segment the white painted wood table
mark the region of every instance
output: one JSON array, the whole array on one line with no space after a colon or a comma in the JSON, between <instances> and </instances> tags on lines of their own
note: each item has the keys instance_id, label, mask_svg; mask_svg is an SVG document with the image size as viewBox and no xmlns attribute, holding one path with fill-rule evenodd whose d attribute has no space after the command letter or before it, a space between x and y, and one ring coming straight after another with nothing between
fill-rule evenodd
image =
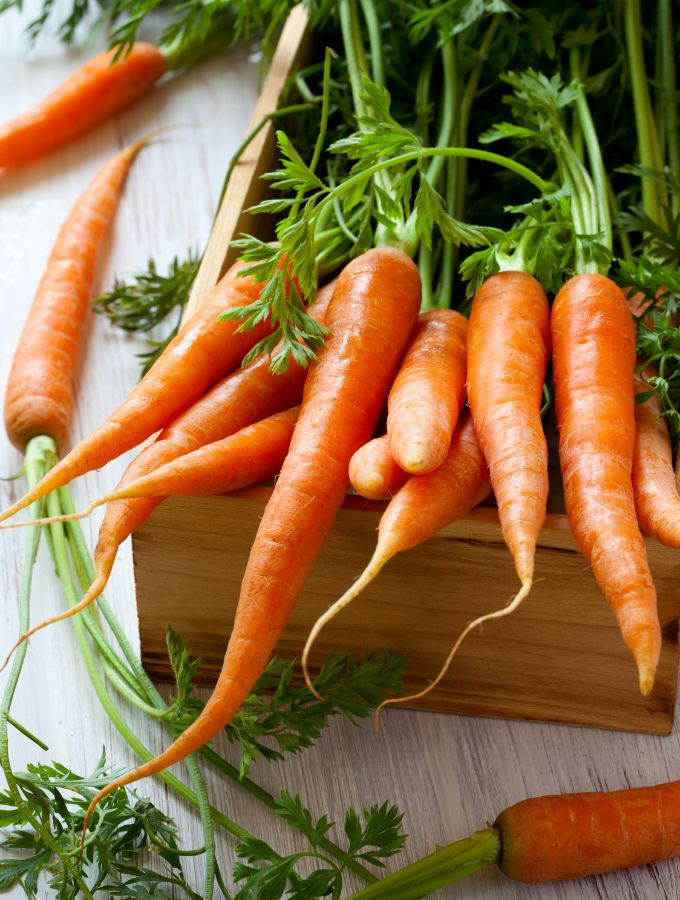
<instances>
[{"instance_id":1,"label":"white painted wood table","mask_svg":"<svg viewBox=\"0 0 680 900\"><path fill-rule=\"evenodd\" d=\"M405 811L405 825L410 837L403 859L410 860L480 828L505 806L527 796L562 791L621 788L680 777L679 728L665 738L517 722L497 721L394 710L386 715L382 733L376 737L369 722L359 729L337 720L314 749L280 764L256 763L252 776L276 794L283 787L298 793L316 811L340 819L346 806L393 800ZM257 91L257 70L247 48L238 48L160 87L125 114L47 159L18 172L0 173L0 383L4 387L11 356L57 229L72 203L102 162L117 148L163 124L187 125L146 150L135 164L97 279L98 290L110 287L114 275L142 269L151 255L162 270L173 256L205 245L227 161L244 134ZM13 713L51 746L43 758L59 760L77 771L89 772L104 746L116 766L132 765L134 758L107 721L91 689L69 625L62 624L32 639ZM680 860L602 878L530 887L514 884L492 868L439 893L442 898L492 898L649 900L680 897ZM144 343L112 329L102 317L91 318L78 373L78 406L72 437L74 441L96 426L119 402L138 378L137 354ZM99 46L68 53L48 39L28 57L18 15L0 17L0 120L5 121L48 92ZM239 789L213 776L205 767L214 804L285 853L296 847L295 834ZM0 655L16 634L22 535L12 530L0 539ZM125 546L115 567L108 597L135 643L137 630L130 550ZM32 621L39 621L62 606L60 591L44 549L39 559L33 594ZM179 821L184 847L198 846L201 838L196 816L156 783L146 782L140 788ZM115 484L126 462L125 458L75 484L78 507ZM12 758L17 769L42 755L34 745L12 732ZM9 475L20 467L20 456L4 437L0 441L0 475ZM130 712L130 724L151 747L160 747L162 736L140 716ZM219 861L225 871L230 869L233 843L219 835ZM20 482L0 485L0 506L5 507L18 493ZM188 859L185 866L194 884L200 887L201 863ZM92 547L100 515L85 523ZM220 750L234 758L234 751L223 741Z\"/></svg>"}]
</instances>

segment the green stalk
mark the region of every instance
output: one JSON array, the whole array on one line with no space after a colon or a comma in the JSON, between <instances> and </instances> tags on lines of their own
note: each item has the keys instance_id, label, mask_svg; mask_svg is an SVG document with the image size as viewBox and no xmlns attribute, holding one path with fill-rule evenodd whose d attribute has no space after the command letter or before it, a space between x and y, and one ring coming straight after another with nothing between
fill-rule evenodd
<instances>
[{"instance_id":1,"label":"green stalk","mask_svg":"<svg viewBox=\"0 0 680 900\"><path fill-rule=\"evenodd\" d=\"M675 59L673 20L670 0L659 0L657 30L660 41L660 51L661 79L663 99L663 118L665 126L666 138L667 160L672 178L676 185L680 185L680 135L678 129L678 110ZM671 198L671 208L674 215L680 214L680 197L677 192L673 192Z\"/></svg>"},{"instance_id":2,"label":"green stalk","mask_svg":"<svg viewBox=\"0 0 680 900\"><path fill-rule=\"evenodd\" d=\"M441 848L428 856L355 893L349 900L374 900L374 898L386 898L386 900L416 900L427 896L433 891L466 877L483 868L498 862L501 852L501 836L497 829L490 827L467 838Z\"/></svg>"},{"instance_id":3,"label":"green stalk","mask_svg":"<svg viewBox=\"0 0 680 900\"><path fill-rule=\"evenodd\" d=\"M582 133L587 149L595 190L594 200L597 211L597 231L603 233L603 242L611 253L613 246L613 234L610 210L608 199L608 180L600 145L588 103L581 83L582 78L580 50L575 45L570 52L570 59L571 77L579 83L576 107Z\"/></svg>"},{"instance_id":4,"label":"green stalk","mask_svg":"<svg viewBox=\"0 0 680 900\"><path fill-rule=\"evenodd\" d=\"M152 754L130 729L109 697L106 687L97 667L92 648L81 619L76 616L71 621L83 660L96 693L110 720L132 749L145 761L154 758ZM206 851L204 897L208 900L213 896L215 861L215 844L212 815L203 781L195 761L188 757L187 766L194 783L195 794L180 781L167 773L162 773L160 777L188 800L197 806L201 815ZM67 546L66 531L61 523L55 523L49 526L50 548L58 576L61 581L68 606L73 606L79 599L71 571ZM57 492L52 492L47 499L48 516L59 516L64 511ZM223 817L229 824L229 830L240 837L244 831L239 826Z\"/></svg>"},{"instance_id":5,"label":"green stalk","mask_svg":"<svg viewBox=\"0 0 680 900\"><path fill-rule=\"evenodd\" d=\"M375 5L371 0L360 0L362 10L367 27L371 56L371 75L373 82L382 86L385 84L385 75L383 46L380 25Z\"/></svg>"},{"instance_id":6,"label":"green stalk","mask_svg":"<svg viewBox=\"0 0 680 900\"><path fill-rule=\"evenodd\" d=\"M11 706L28 648L27 642L23 642L15 652L0 706L0 765L4 773L9 791L26 824L30 825L43 842L60 861L86 898L93 898L91 893L73 861L62 849L43 822L32 814L30 807L25 801L13 772L9 752L8 724ZM41 532L37 526L28 529L19 603L19 634L25 633L30 628L30 599L33 571L39 544ZM51 438L39 435L28 442L25 454L25 473L29 490L38 483L56 458L56 448ZM41 514L42 500L30 506L30 519L39 518Z\"/></svg>"},{"instance_id":7,"label":"green stalk","mask_svg":"<svg viewBox=\"0 0 680 900\"><path fill-rule=\"evenodd\" d=\"M628 60L629 64L640 161L641 165L656 172L663 172L663 159L659 145L649 93L642 42L642 27L640 7L640 0L624 0L624 25ZM654 222L662 222L662 205L658 185L643 176L641 183L643 209Z\"/></svg>"}]
</instances>

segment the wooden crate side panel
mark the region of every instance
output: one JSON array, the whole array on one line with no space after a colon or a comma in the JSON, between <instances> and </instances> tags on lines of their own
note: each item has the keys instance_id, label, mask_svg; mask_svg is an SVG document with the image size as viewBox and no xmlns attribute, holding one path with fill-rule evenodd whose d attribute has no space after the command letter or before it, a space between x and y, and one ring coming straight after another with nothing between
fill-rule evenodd
<instances>
[{"instance_id":1,"label":"wooden crate side panel","mask_svg":"<svg viewBox=\"0 0 680 900\"><path fill-rule=\"evenodd\" d=\"M680 554L650 543L650 561L657 585L664 640L655 691L648 699L639 695L635 667L591 571L559 517L543 533L537 556L535 589L522 608L509 618L488 624L465 642L447 679L417 706L440 711L530 719L668 734L672 726L678 663L677 619L680 614ZM420 690L433 678L456 636L468 621L507 602L517 583L493 510L480 510L447 528L429 542L392 560L374 584L323 632L314 657L315 664L334 647L362 653L366 647L399 649L407 657L406 691ZM194 654L204 658L203 678L212 683L220 667L247 558L263 509L262 496L171 499L162 504L135 538L135 567L144 665L154 677L169 677L163 635L167 622L186 638ZM298 657L314 618L346 589L368 561L375 538L379 509L342 509L278 646L280 656Z\"/></svg>"}]
</instances>

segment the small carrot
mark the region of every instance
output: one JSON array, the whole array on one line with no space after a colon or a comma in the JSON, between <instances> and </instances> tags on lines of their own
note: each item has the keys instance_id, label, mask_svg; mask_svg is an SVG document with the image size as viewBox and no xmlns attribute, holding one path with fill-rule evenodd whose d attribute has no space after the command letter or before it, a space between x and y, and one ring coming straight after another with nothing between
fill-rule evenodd
<instances>
[{"instance_id":1,"label":"small carrot","mask_svg":"<svg viewBox=\"0 0 680 900\"><path fill-rule=\"evenodd\" d=\"M247 305L256 299L261 286L248 276L239 278L237 273L246 264L238 262L225 275L199 310L183 327L141 381L112 415L88 437L83 440L41 480L39 484L16 503L0 515L1 522L54 489L63 486L76 477L103 466L126 451L136 446L164 426L196 400L223 375L236 367L249 349L268 332L267 322L260 323L251 330L238 333L238 323L218 320L218 316L228 307Z\"/></svg>"},{"instance_id":2,"label":"small carrot","mask_svg":"<svg viewBox=\"0 0 680 900\"><path fill-rule=\"evenodd\" d=\"M390 439L388 434L370 441L358 449L350 461L349 468L349 476L351 485L357 493L364 497L377 500L390 498L394 494L409 480L409 474L399 467L392 456L390 448Z\"/></svg>"},{"instance_id":3,"label":"small carrot","mask_svg":"<svg viewBox=\"0 0 680 900\"><path fill-rule=\"evenodd\" d=\"M404 252L384 247L368 251L348 264L340 275L327 316L329 336L310 369L305 386L302 407L291 448L258 529L242 585L235 621L218 682L200 715L172 745L155 758L110 783L93 798L85 816L84 831L98 802L117 788L155 774L182 759L210 740L228 723L261 674L301 590L311 566L328 533L347 489L349 460L357 448L369 440L420 307L420 282L415 264Z\"/></svg>"},{"instance_id":4,"label":"small carrot","mask_svg":"<svg viewBox=\"0 0 680 900\"><path fill-rule=\"evenodd\" d=\"M18 166L34 160L67 143L102 121L123 109L145 93L168 69L166 58L160 50L148 43L135 43L128 55L113 63L113 51L101 53L85 64L53 92L31 109L0 128L0 167Z\"/></svg>"},{"instance_id":5,"label":"small carrot","mask_svg":"<svg viewBox=\"0 0 680 900\"><path fill-rule=\"evenodd\" d=\"M655 392L645 400L635 405L635 442L632 469L632 486L638 521L645 532L667 546L680 548L680 500L673 467L671 442L665 420L661 416L660 404ZM635 394L647 393L649 386L636 374L635 379Z\"/></svg>"},{"instance_id":6,"label":"small carrot","mask_svg":"<svg viewBox=\"0 0 680 900\"><path fill-rule=\"evenodd\" d=\"M543 385L549 356L550 332L548 303L544 291L536 280L523 272L505 271L492 276L483 283L473 300L468 333L468 391L470 408L480 446L488 463L504 538L513 556L516 571L522 585L508 612L528 594L532 584L536 542L545 517L548 490L547 447L540 416Z\"/></svg>"},{"instance_id":7,"label":"small carrot","mask_svg":"<svg viewBox=\"0 0 680 900\"><path fill-rule=\"evenodd\" d=\"M466 413L461 419L452 439L447 457L438 469L425 475L412 476L391 500L380 520L377 544L373 555L365 570L344 595L331 606L317 621L309 633L302 656L302 666L308 686L316 694L308 673L307 662L312 646L323 627L364 590L392 557L428 540L446 525L462 516L488 496L491 491L487 465L479 446L471 418ZM397 702L410 698L397 698Z\"/></svg>"},{"instance_id":8,"label":"small carrot","mask_svg":"<svg viewBox=\"0 0 680 900\"><path fill-rule=\"evenodd\" d=\"M606 792L586 792L538 797L520 801L502 812L492 826L465 839L440 848L430 855L361 890L351 900L414 900L494 863L511 879L526 883L547 882L592 876L651 863L680 855L680 780L659 785Z\"/></svg>"},{"instance_id":9,"label":"small carrot","mask_svg":"<svg viewBox=\"0 0 680 900\"><path fill-rule=\"evenodd\" d=\"M5 393L4 416L7 434L16 448L23 450L32 437L40 435L50 436L60 448L66 443L74 406L73 388L78 342L88 307L97 256L105 232L114 216L128 171L135 157L147 142L146 138L124 149L103 165L83 194L79 197L61 228L49 257L15 353Z\"/></svg>"},{"instance_id":10,"label":"small carrot","mask_svg":"<svg viewBox=\"0 0 680 900\"><path fill-rule=\"evenodd\" d=\"M157 500L169 496L194 496L229 492L270 479L279 473L288 450L299 411L297 407L261 420L219 441L210 443L165 464L106 495L94 502L82 514L57 516L32 523L46 525L55 522L81 518L101 504L133 498L153 498ZM10 650L0 670L5 667L9 659L21 643L43 628L64 620L87 607L94 599L91 589L82 600L64 612L39 623L20 636Z\"/></svg>"},{"instance_id":11,"label":"small carrot","mask_svg":"<svg viewBox=\"0 0 680 900\"><path fill-rule=\"evenodd\" d=\"M405 471L414 474L424 474L437 468L446 457L458 416L465 403L467 358L466 338L468 322L465 317L450 309L436 309L421 315L389 396L387 427L392 455L398 466Z\"/></svg>"},{"instance_id":12,"label":"small carrot","mask_svg":"<svg viewBox=\"0 0 680 900\"><path fill-rule=\"evenodd\" d=\"M648 695L652 688L661 645L661 634L656 608L656 594L648 566L645 545L637 522L631 479L635 437L633 368L635 364L635 335L633 322L622 291L608 278L594 273L573 276L557 294L552 312L553 363L560 460L568 518L580 550L591 564L596 578L616 616L625 641L637 663L641 692Z\"/></svg>"}]
</instances>

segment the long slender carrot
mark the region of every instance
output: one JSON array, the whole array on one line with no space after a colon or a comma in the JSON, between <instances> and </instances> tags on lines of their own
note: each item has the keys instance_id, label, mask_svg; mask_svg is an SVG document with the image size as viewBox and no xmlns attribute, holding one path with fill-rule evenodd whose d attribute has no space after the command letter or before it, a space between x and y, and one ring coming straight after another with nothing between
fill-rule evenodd
<instances>
[{"instance_id":1,"label":"long slender carrot","mask_svg":"<svg viewBox=\"0 0 680 900\"><path fill-rule=\"evenodd\" d=\"M242 585L235 621L218 682L200 715L174 743L153 760L116 779L94 797L86 813L85 828L97 803L118 787L148 777L181 760L216 735L230 720L263 670L301 590L309 570L331 526L347 489L349 460L356 449L369 439L416 318L420 303L420 281L413 261L399 250L380 248L368 251L348 264L340 275L327 316L329 336L306 380L302 408L289 453L258 530Z\"/></svg>"},{"instance_id":2,"label":"long slender carrot","mask_svg":"<svg viewBox=\"0 0 680 900\"><path fill-rule=\"evenodd\" d=\"M114 494L125 497L125 486L138 482L161 468L203 446L226 438L270 415L283 411L300 401L307 371L291 359L286 372L276 375L271 372L268 358L262 356L244 369L237 370L224 378L173 422L129 464ZM81 600L62 613L38 624L21 640L47 625L62 621L87 608L104 591L120 546L149 516L164 497L145 494L109 502L100 530L94 556L95 571L93 581ZM311 313L320 321L324 320L335 285L333 280L318 291ZM62 515L61 520L74 517Z\"/></svg>"},{"instance_id":3,"label":"long slender carrot","mask_svg":"<svg viewBox=\"0 0 680 900\"><path fill-rule=\"evenodd\" d=\"M60 230L47 262L46 268L36 293L15 354L6 389L4 409L5 427L10 440L22 451L31 437L39 435L50 436L60 448L66 441L74 406L73 387L78 342L87 310L98 251L105 232L115 213L127 173L135 157L149 138L145 138L121 151L103 165L91 183L78 199Z\"/></svg>"},{"instance_id":4,"label":"long slender carrot","mask_svg":"<svg viewBox=\"0 0 680 900\"><path fill-rule=\"evenodd\" d=\"M647 562L645 546L636 517L631 479L635 437L633 372L635 361L635 336L633 322L622 292L610 279L593 273L575 276L562 287L554 302L551 321L557 422L559 430L559 451L567 513L580 550L591 564L596 578L616 616L625 641L637 663L641 692L647 695L651 689L662 643L656 607L656 594Z\"/></svg>"},{"instance_id":5,"label":"long slender carrot","mask_svg":"<svg viewBox=\"0 0 680 900\"><path fill-rule=\"evenodd\" d=\"M109 51L97 55L74 73L53 92L31 109L0 128L0 167L19 166L36 159L65 144L130 104L145 93L168 69L166 58L158 48L148 43L135 43L128 55L113 63L113 53Z\"/></svg>"},{"instance_id":6,"label":"long slender carrot","mask_svg":"<svg viewBox=\"0 0 680 900\"><path fill-rule=\"evenodd\" d=\"M390 439L388 435L384 435L368 442L357 450L350 461L349 468L349 476L352 486L357 493L369 499L381 500L390 498L394 494L409 480L409 474L399 467L392 456L390 448Z\"/></svg>"},{"instance_id":7,"label":"long slender carrot","mask_svg":"<svg viewBox=\"0 0 680 900\"><path fill-rule=\"evenodd\" d=\"M141 381L112 415L88 437L83 440L47 474L37 486L0 515L1 522L54 489L63 486L76 477L104 465L138 444L163 427L196 400L223 375L236 367L248 350L267 333L268 324L262 321L251 330L238 333L238 324L228 320L219 321L218 317L225 308L250 304L257 296L261 287L248 276L239 278L237 273L246 264L238 262L224 276L197 313L187 322Z\"/></svg>"},{"instance_id":8,"label":"long slender carrot","mask_svg":"<svg viewBox=\"0 0 680 900\"><path fill-rule=\"evenodd\" d=\"M392 557L429 539L443 527L466 513L491 493L487 464L480 449L470 415L464 414L453 436L446 459L438 469L425 475L412 476L391 500L380 520L377 543L373 556L364 571L344 595L329 608L315 623L308 636L302 657L302 666L308 686L315 693L307 668L307 662L312 646L323 627L364 590Z\"/></svg>"},{"instance_id":9,"label":"long slender carrot","mask_svg":"<svg viewBox=\"0 0 680 900\"><path fill-rule=\"evenodd\" d=\"M296 407L256 422L222 440L207 444L170 462L135 480L131 481L95 502L80 516L64 515L40 521L44 524L79 518L100 504L132 498L163 498L169 496L188 496L223 493L239 489L275 477L279 472L288 451L300 407ZM5 667L9 659L21 643L43 628L65 619L86 607L93 599L91 589L81 601L64 612L41 622L22 634L11 648L0 670Z\"/></svg>"},{"instance_id":10,"label":"long slender carrot","mask_svg":"<svg viewBox=\"0 0 680 900\"><path fill-rule=\"evenodd\" d=\"M486 279L473 300L468 333L468 387L469 403L478 439L488 464L504 538L511 552L522 587L512 604L513 609L528 593L532 584L536 542L545 517L548 490L547 447L540 416L542 392L550 346L549 308L544 291L536 280L523 272L505 271Z\"/></svg>"},{"instance_id":11,"label":"long slender carrot","mask_svg":"<svg viewBox=\"0 0 680 900\"><path fill-rule=\"evenodd\" d=\"M662 417L657 395L653 393L648 399L635 405L635 440L632 470L632 485L636 511L639 523L645 532L667 546L680 548L680 500L673 466L671 441L665 421ZM648 392L649 386L636 374L635 379L635 394Z\"/></svg>"},{"instance_id":12,"label":"long slender carrot","mask_svg":"<svg viewBox=\"0 0 680 900\"><path fill-rule=\"evenodd\" d=\"M400 469L413 474L424 474L437 468L446 457L458 416L465 403L467 360L466 340L468 321L464 316L450 309L436 309L421 315L389 396L387 427L392 455Z\"/></svg>"},{"instance_id":13,"label":"long slender carrot","mask_svg":"<svg viewBox=\"0 0 680 900\"><path fill-rule=\"evenodd\" d=\"M585 792L529 798L502 811L492 826L466 839L438 848L434 853L353 894L351 900L414 900L494 863L511 879L525 883L548 882L598 875L626 868L645 865L680 855L680 781L607 792Z\"/></svg>"}]
</instances>

